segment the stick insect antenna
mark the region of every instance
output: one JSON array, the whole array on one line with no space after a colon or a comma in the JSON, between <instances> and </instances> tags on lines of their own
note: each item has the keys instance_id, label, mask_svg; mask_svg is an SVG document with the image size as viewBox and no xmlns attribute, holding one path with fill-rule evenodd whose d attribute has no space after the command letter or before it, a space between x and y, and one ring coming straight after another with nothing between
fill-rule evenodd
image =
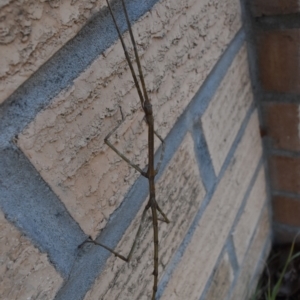
<instances>
[{"instance_id":1,"label":"stick insect antenna","mask_svg":"<svg viewBox=\"0 0 300 300\"><path fill-rule=\"evenodd\" d=\"M118 25L117 23L111 7L108 1L109 0L106 0L106 2L108 6L110 12L114 23L118 33L119 38L121 42L125 55L127 61L130 68L133 79L135 83L143 110L144 110L144 98L136 75L131 61L129 56L128 51L122 36Z\"/></svg>"},{"instance_id":2,"label":"stick insect antenna","mask_svg":"<svg viewBox=\"0 0 300 300\"><path fill-rule=\"evenodd\" d=\"M124 9L125 16L129 31L132 44L133 44L135 56L138 68L138 70L142 86L144 96L144 100L147 102L149 102L148 96L145 83L143 74L139 57L137 50L136 43L132 30L131 23L130 23L127 11L124 0L122 0L123 9Z\"/></svg>"},{"instance_id":3,"label":"stick insect antenna","mask_svg":"<svg viewBox=\"0 0 300 300\"><path fill-rule=\"evenodd\" d=\"M144 97L144 101L149 102L150 102L148 96L147 92L144 78L140 61L136 45L136 42L133 34L132 29L131 23L130 23L128 14L124 0L121 0L128 28L132 44L134 48L134 51L137 64L138 68L139 76L141 81L143 92ZM162 144L162 149L159 162L157 168L157 173L159 169L163 158L165 149L165 145L163 140L159 134L155 131L154 130L154 134L161 140ZM137 89L140 89L139 85ZM142 106L144 110L143 103L142 105Z\"/></svg>"}]
</instances>

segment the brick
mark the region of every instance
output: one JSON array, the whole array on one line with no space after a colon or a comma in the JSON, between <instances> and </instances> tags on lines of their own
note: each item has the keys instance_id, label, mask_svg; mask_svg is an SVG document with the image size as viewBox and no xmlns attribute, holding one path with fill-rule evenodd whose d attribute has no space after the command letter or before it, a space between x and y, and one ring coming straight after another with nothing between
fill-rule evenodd
<instances>
[{"instance_id":1,"label":"brick","mask_svg":"<svg viewBox=\"0 0 300 300\"><path fill-rule=\"evenodd\" d=\"M262 166L259 172L244 209L240 218L233 233L233 240L238 261L241 266L243 260L251 239L255 230L260 214L265 203L267 198L266 191L265 172Z\"/></svg>"},{"instance_id":2,"label":"brick","mask_svg":"<svg viewBox=\"0 0 300 300\"><path fill-rule=\"evenodd\" d=\"M215 300L224 299L227 294L231 284L234 278L233 274L233 270L229 260L228 254L226 252L215 272L212 283L204 299L207 300Z\"/></svg>"},{"instance_id":3,"label":"brick","mask_svg":"<svg viewBox=\"0 0 300 300\"><path fill-rule=\"evenodd\" d=\"M261 83L263 88L268 91L279 92L300 93L300 69L297 67L300 65L298 51L300 42L299 29L290 29L288 30L277 30L261 32L258 36L257 41L260 76Z\"/></svg>"},{"instance_id":4,"label":"brick","mask_svg":"<svg viewBox=\"0 0 300 300\"><path fill-rule=\"evenodd\" d=\"M244 45L237 55L229 69L217 91L201 119L204 133L206 137L207 144L211 155L213 164L216 174L219 173L230 148L245 116L253 100L249 75L246 46Z\"/></svg>"},{"instance_id":5,"label":"brick","mask_svg":"<svg viewBox=\"0 0 300 300\"><path fill-rule=\"evenodd\" d=\"M264 103L263 106L264 121L266 125L267 135L273 148L287 150L296 151L300 151L300 144L299 109L299 105L291 103Z\"/></svg>"},{"instance_id":6,"label":"brick","mask_svg":"<svg viewBox=\"0 0 300 300\"><path fill-rule=\"evenodd\" d=\"M163 271L184 237L201 204L205 194L205 190L201 182L197 163L195 158L193 142L189 133L185 138L160 179L156 187L157 199L160 206L170 219L171 224L159 223L159 277L161 277ZM134 254L131 262L127 264L112 255L109 259L105 269L97 279L94 285L85 297L85 300L100 299L104 300L119 299L129 299L131 300L150 299L153 283L153 231L151 221L148 220ZM118 251L126 255L129 251L140 219L141 210L124 235L117 248Z\"/></svg>"},{"instance_id":7,"label":"brick","mask_svg":"<svg viewBox=\"0 0 300 300\"><path fill-rule=\"evenodd\" d=\"M298 0L263 0L265 1L257 0L250 0L252 13L254 16L275 15L285 14L296 13L300 11L299 2Z\"/></svg>"},{"instance_id":8,"label":"brick","mask_svg":"<svg viewBox=\"0 0 300 300\"><path fill-rule=\"evenodd\" d=\"M33 246L29 240L25 237L14 227L6 220L2 212L0 210L0 295L0 299L5 300L36 299L42 299L49 300L53 298L63 282L63 280L60 275L56 272L54 268L49 262L46 254L40 253L38 249Z\"/></svg>"},{"instance_id":9,"label":"brick","mask_svg":"<svg viewBox=\"0 0 300 300\"><path fill-rule=\"evenodd\" d=\"M44 63L82 28L87 22L104 4L104 0L92 1L94 0L72 1L65 0L57 1L23 1L21 2L9 0L4 4L0 4L1 32L5 33L1 35L0 44L0 63L1 67L0 74L0 104L40 67Z\"/></svg>"},{"instance_id":10,"label":"brick","mask_svg":"<svg viewBox=\"0 0 300 300\"><path fill-rule=\"evenodd\" d=\"M273 217L275 221L283 224L298 227L296 226L300 227L300 222L299 218L300 212L300 198L293 198L285 196L273 196L272 202L273 206Z\"/></svg>"},{"instance_id":11,"label":"brick","mask_svg":"<svg viewBox=\"0 0 300 300\"><path fill-rule=\"evenodd\" d=\"M260 220L254 237L239 273L237 281L230 298L231 300L250 299L251 294L253 291L253 287L251 286L252 280L256 280L256 278L253 278L253 275L260 275L254 272L258 269L262 271L261 265L265 265L265 262L269 253L271 244L270 235L271 230L270 225L269 214L267 208L265 208L262 214L261 220ZM268 244L268 250L265 257L261 259L262 252Z\"/></svg>"},{"instance_id":12,"label":"brick","mask_svg":"<svg viewBox=\"0 0 300 300\"><path fill-rule=\"evenodd\" d=\"M300 170L300 157L291 157L276 155L270 156L270 173L272 188L279 191L285 191L295 193L300 193L300 183L298 177Z\"/></svg>"},{"instance_id":13,"label":"brick","mask_svg":"<svg viewBox=\"0 0 300 300\"><path fill-rule=\"evenodd\" d=\"M258 121L257 112L254 112L249 122L244 135L223 177L217 187L198 224L191 241L187 247L181 260L168 283L161 299L187 299L192 300L200 298L208 279L212 273L218 258L231 230L232 225L242 201L245 193L262 154L262 150L258 127Z\"/></svg>"},{"instance_id":14,"label":"brick","mask_svg":"<svg viewBox=\"0 0 300 300\"><path fill-rule=\"evenodd\" d=\"M300 230L300 228L298 227L289 228L288 226L284 226L282 227L275 223L273 227L274 244L276 245L277 244L281 245L284 244L289 244L293 242L296 236L296 240L297 244L300 244L300 237L298 234Z\"/></svg>"},{"instance_id":15,"label":"brick","mask_svg":"<svg viewBox=\"0 0 300 300\"><path fill-rule=\"evenodd\" d=\"M72 216L87 234L95 237L105 225L109 217L121 203L125 195L138 176L136 172L124 162L110 149L103 143L104 137L121 121L120 105L126 119L111 140L127 157L143 168L147 162L147 131L137 94L119 41L99 58L83 73L75 80L73 85L64 91L54 99L51 105L41 112L19 137L18 145L62 201ZM238 0L214 1L205 0L199 1L194 0L186 1L159 1L153 9L140 19L133 27L144 68L145 79L154 108L155 125L161 135L165 137L207 76L240 27L240 5ZM128 33L124 37L128 42Z\"/></svg>"}]
</instances>

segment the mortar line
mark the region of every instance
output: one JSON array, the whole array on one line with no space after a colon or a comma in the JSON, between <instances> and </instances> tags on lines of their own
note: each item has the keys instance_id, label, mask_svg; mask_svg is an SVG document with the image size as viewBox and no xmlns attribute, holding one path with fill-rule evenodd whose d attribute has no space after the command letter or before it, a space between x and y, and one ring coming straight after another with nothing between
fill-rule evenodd
<instances>
[{"instance_id":1,"label":"mortar line","mask_svg":"<svg viewBox=\"0 0 300 300\"><path fill-rule=\"evenodd\" d=\"M200 123L202 122L199 122L194 125L192 132L192 136L194 141L194 148L196 158L201 179L207 192L211 190L213 187L216 181L216 176L208 148L201 124Z\"/></svg>"},{"instance_id":2,"label":"mortar line","mask_svg":"<svg viewBox=\"0 0 300 300\"><path fill-rule=\"evenodd\" d=\"M253 188L259 172L264 166L263 157L261 157L259 161L255 171L247 189L243 199L240 207L238 211L232 226L230 235L232 235L234 230L236 227L243 213L251 192ZM267 203L267 199L265 199L266 204Z\"/></svg>"},{"instance_id":3,"label":"mortar line","mask_svg":"<svg viewBox=\"0 0 300 300\"><path fill-rule=\"evenodd\" d=\"M229 259L230 266L231 265L234 272L235 274L235 269L234 265L236 264L233 257L231 257L230 252L232 252L230 243L227 241L222 250L217 260L213 270L209 277L209 278L206 283L205 287L199 299L200 300L209 300L211 299L207 298L208 293L212 285L214 277L221 263L222 259L227 252Z\"/></svg>"},{"instance_id":4,"label":"mortar line","mask_svg":"<svg viewBox=\"0 0 300 300\"><path fill-rule=\"evenodd\" d=\"M199 222L217 187L219 183L223 177L227 168L230 164L232 158L242 138L247 127L249 121L251 117L255 110L254 102L252 103L244 119L236 137L228 153L224 163L217 178L216 182L212 189L207 193L198 211L195 216L193 221L185 237L178 248L170 262L165 270L164 274L161 279L158 287L157 296L158 300L162 296L163 292L169 281L172 275L180 261L186 249L190 242Z\"/></svg>"},{"instance_id":5,"label":"mortar line","mask_svg":"<svg viewBox=\"0 0 300 300\"><path fill-rule=\"evenodd\" d=\"M206 298L207 294L212 283L214 278L214 276L218 270L218 266L219 267L223 257L224 257L226 251L226 247L223 247L221 252L217 259L216 263L211 274L210 273L209 279L208 279L204 289L199 299L200 300L210 300Z\"/></svg>"},{"instance_id":6,"label":"mortar line","mask_svg":"<svg viewBox=\"0 0 300 300\"><path fill-rule=\"evenodd\" d=\"M295 104L299 105L300 103L300 101L299 94L286 93L274 92L265 91L261 91L261 101L262 105L265 104L273 104L271 103L280 104Z\"/></svg>"},{"instance_id":7,"label":"mortar line","mask_svg":"<svg viewBox=\"0 0 300 300\"><path fill-rule=\"evenodd\" d=\"M292 158L299 158L300 156L300 151L293 151L289 150L277 149L270 147L269 151L269 155L272 156L282 156Z\"/></svg>"},{"instance_id":8,"label":"mortar line","mask_svg":"<svg viewBox=\"0 0 300 300\"><path fill-rule=\"evenodd\" d=\"M7 220L16 226L21 232L26 234L27 238L42 252L46 252L58 271L65 277L69 274L73 262L75 258L76 250L78 244L85 236L82 230L71 216L62 203L43 179L24 154L19 149L14 150L8 149L1 151L0 159L0 206ZM27 181L30 177L30 183Z\"/></svg>"},{"instance_id":9,"label":"mortar line","mask_svg":"<svg viewBox=\"0 0 300 300\"><path fill-rule=\"evenodd\" d=\"M272 233L270 232L267 237L261 253L259 258L254 272L252 275L252 277L248 286L248 291L249 289L251 290L254 283L255 278L257 278L260 273L260 266L259 262L263 261L267 261L266 260L268 256L268 252L269 252L272 241ZM225 300L231 300L232 292L233 294L234 290L237 279L235 279L231 285L229 292ZM239 272L236 276L238 277L240 273Z\"/></svg>"},{"instance_id":10,"label":"mortar line","mask_svg":"<svg viewBox=\"0 0 300 300\"><path fill-rule=\"evenodd\" d=\"M299 232L300 230L300 226L286 225L288 224L281 223L277 221L274 221L273 224L274 229L276 230L280 229L278 230L283 230L287 231L291 233Z\"/></svg>"},{"instance_id":11,"label":"mortar line","mask_svg":"<svg viewBox=\"0 0 300 300\"><path fill-rule=\"evenodd\" d=\"M278 196L285 197L293 199L297 201L300 201L300 194L298 193L289 192L285 191L277 190L273 189L272 192L272 196Z\"/></svg>"},{"instance_id":12,"label":"mortar line","mask_svg":"<svg viewBox=\"0 0 300 300\"><path fill-rule=\"evenodd\" d=\"M239 268L238 272L235 275L235 277L231 285L230 291L229 291L228 295L231 296L234 289L236 285L237 281L240 277L240 274L243 269L245 261L245 259L247 256L252 245L257 232L260 228L257 225L256 227L252 235L249 243L248 248L244 256L244 258L242 264ZM264 255L265 245L270 242L271 240L272 233L270 232L268 235L267 241L266 242L260 255L260 259L257 261L256 266L258 265L262 256ZM268 205L267 201L265 201L263 208L258 219L258 220L257 224L259 224L261 221L263 217L264 209L269 206ZM255 271L252 275L252 280L255 273ZM270 224L271 226L271 220L269 220ZM270 240L269 242L268 238L270 238Z\"/></svg>"},{"instance_id":13,"label":"mortar line","mask_svg":"<svg viewBox=\"0 0 300 300\"><path fill-rule=\"evenodd\" d=\"M266 259L267 261L269 253L272 245L272 233L273 232L269 233L266 239L265 246L264 244L263 250L258 261L256 265L256 268L253 275L249 286L250 286L250 290L252 290L254 282L254 280L261 276L261 272L262 272L264 268L261 268L261 266L260 262L264 261L266 264Z\"/></svg>"},{"instance_id":14,"label":"mortar line","mask_svg":"<svg viewBox=\"0 0 300 300\"><path fill-rule=\"evenodd\" d=\"M233 239L233 233L238 223L246 205L259 173L259 172L263 167L263 159L262 156L259 160L255 170L252 176L240 206L233 222L225 243L215 265L215 269L218 265L218 261L220 261L222 257L222 253L227 249L227 251L234 273L234 277L238 273L240 266L239 267L237 256L235 250ZM204 290L199 300L203 300L207 293L213 279L214 273L211 273ZM256 232L256 226L253 234L250 239L249 244L250 246L255 230Z\"/></svg>"},{"instance_id":15,"label":"mortar line","mask_svg":"<svg viewBox=\"0 0 300 300\"><path fill-rule=\"evenodd\" d=\"M266 31L275 30L280 30L295 29L300 27L300 14L298 11L297 13L293 13L281 15L277 15L271 16L273 15L258 17L254 17L256 30Z\"/></svg>"},{"instance_id":16,"label":"mortar line","mask_svg":"<svg viewBox=\"0 0 300 300\"><path fill-rule=\"evenodd\" d=\"M234 274L238 273L239 265L235 249L234 245L233 238L232 234L230 234L227 241L226 245L229 258L233 271ZM231 231L232 233L233 229L233 227Z\"/></svg>"}]
</instances>

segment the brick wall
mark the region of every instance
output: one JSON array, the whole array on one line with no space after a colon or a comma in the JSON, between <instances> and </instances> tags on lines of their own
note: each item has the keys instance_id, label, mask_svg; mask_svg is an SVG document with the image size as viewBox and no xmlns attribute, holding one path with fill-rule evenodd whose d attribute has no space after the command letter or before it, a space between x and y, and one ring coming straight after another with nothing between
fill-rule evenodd
<instances>
[{"instance_id":1,"label":"brick wall","mask_svg":"<svg viewBox=\"0 0 300 300\"><path fill-rule=\"evenodd\" d=\"M249 31L252 37L253 55L255 61L253 71L255 79L256 90L255 94L258 101L261 113L262 129L268 162L273 213L273 222L275 242L282 243L291 242L300 229L299 216L300 210L299 185L299 151L300 147L299 130L299 96L300 88L299 79L300 75L299 60L300 29L299 16L299 1L253 1L249 1L249 25Z\"/></svg>"},{"instance_id":2,"label":"brick wall","mask_svg":"<svg viewBox=\"0 0 300 300\"><path fill-rule=\"evenodd\" d=\"M1 58L0 154L0 238L0 299L15 299L150 299L153 277L153 239L151 222L147 221L132 260L128 265L104 249L93 245L77 246L90 236L126 255L130 249L148 194L147 181L104 144L104 138L121 120L121 110L125 120L111 139L112 143L143 169L147 164L147 131L136 90L112 21L104 1L68 1L35 3L27 2L21 7L14 0L0 5L4 35L0 46ZM165 156L156 182L157 200L172 224L159 223L159 282L157 299L246 299L250 294L270 248L271 234L265 167L259 127L259 113L253 96L248 63L249 59L239 0L141 1L129 0L127 4L142 63L148 91L154 108L155 126L166 142ZM129 40L119 1L115 1L115 11L127 44ZM160 153L160 143L156 141L157 159Z\"/></svg>"}]
</instances>

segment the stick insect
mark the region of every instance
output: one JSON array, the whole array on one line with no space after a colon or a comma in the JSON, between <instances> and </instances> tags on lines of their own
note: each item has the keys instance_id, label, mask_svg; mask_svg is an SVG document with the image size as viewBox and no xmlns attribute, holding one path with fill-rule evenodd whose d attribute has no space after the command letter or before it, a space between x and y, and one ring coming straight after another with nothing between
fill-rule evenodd
<instances>
[{"instance_id":1,"label":"stick insect","mask_svg":"<svg viewBox=\"0 0 300 300\"><path fill-rule=\"evenodd\" d=\"M149 100L144 79L135 41L124 0L121 0L129 32L130 37L133 47L142 89L141 88L134 69L125 44L118 26L113 12L108 0L106 1L124 51L125 56L133 78L145 116L145 120L148 126L148 166L147 171L143 171L139 166L134 164L109 142L109 138L120 126L124 120L122 113L122 120L116 128L115 128L105 137L104 142L125 161L142 175L148 179L149 185L149 199L143 211L139 227L136 234L132 247L127 257L125 257L116 252L112 249L91 239L85 241L102 247L109 251L124 261L129 262L131 258L138 240L147 211L150 209L152 214L152 220L154 243L154 270L153 272L154 280L152 296L152 300L155 300L158 282L158 251L159 247L158 243L158 220L169 223L170 221L159 206L156 200L155 189L155 177L159 170L163 158L165 146L164 140L162 138L154 129L154 120L152 106ZM154 136L156 136L162 143L160 158L156 168L154 165ZM157 217L159 212L162 218Z\"/></svg>"}]
</instances>

